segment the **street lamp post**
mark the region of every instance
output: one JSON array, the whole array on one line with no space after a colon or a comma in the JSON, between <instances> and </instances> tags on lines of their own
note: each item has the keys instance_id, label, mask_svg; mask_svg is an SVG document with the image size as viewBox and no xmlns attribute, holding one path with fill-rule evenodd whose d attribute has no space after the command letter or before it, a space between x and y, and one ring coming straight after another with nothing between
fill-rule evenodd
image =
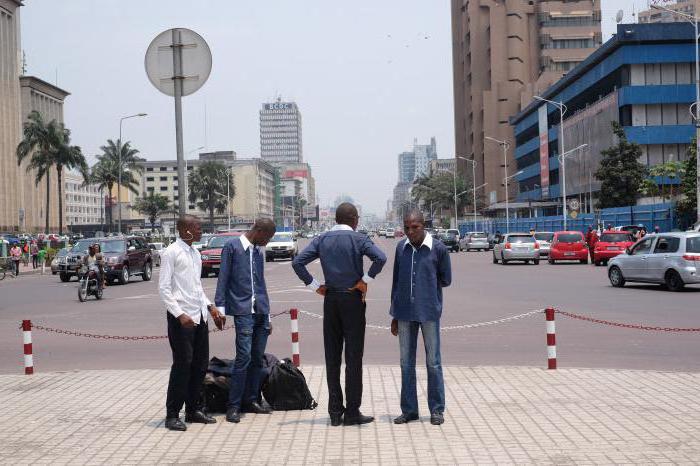
<instances>
[{"instance_id":1,"label":"street lamp post","mask_svg":"<svg viewBox=\"0 0 700 466\"><path fill-rule=\"evenodd\" d=\"M503 150L504 164L504 176L505 192L506 212L507 228L507 232L509 232L509 198L508 181L514 176L508 177L507 151L510 145L506 140L499 140L485 135L485 139L496 143L502 146ZM522 173L521 171L515 175Z\"/></svg>"},{"instance_id":2,"label":"street lamp post","mask_svg":"<svg viewBox=\"0 0 700 466\"><path fill-rule=\"evenodd\" d=\"M700 202L700 43L700 36L698 23L700 20L699 16L691 15L670 9L657 4L652 4L651 8L665 11L683 18L687 21L693 24L694 29L695 49L695 86L696 98L694 104L690 105L695 107L693 117L695 121L696 137L696 170L697 174L696 185L696 199ZM700 221L700 209L696 209L696 221Z\"/></svg>"},{"instance_id":3,"label":"street lamp post","mask_svg":"<svg viewBox=\"0 0 700 466\"><path fill-rule=\"evenodd\" d=\"M189 203L189 195L188 197L189 192L188 177L189 177L188 164L188 158L189 154L193 153L202 149L204 149L204 145L199 147L191 150L186 153L184 157L185 165L185 177L184 181L185 187L185 198L188 203Z\"/></svg>"},{"instance_id":4,"label":"street lamp post","mask_svg":"<svg viewBox=\"0 0 700 466\"><path fill-rule=\"evenodd\" d=\"M565 154L563 119L567 109L563 102L556 102L536 95L533 97L537 100L554 105L559 109L560 113L560 154ZM567 215L566 192L566 182L565 161L562 156L561 163L561 173L562 195L563 217L563 229L567 231Z\"/></svg>"},{"instance_id":5,"label":"street lamp post","mask_svg":"<svg viewBox=\"0 0 700 466\"><path fill-rule=\"evenodd\" d=\"M474 229L476 229L477 210L476 199L476 191L477 189L475 185L476 181L475 177L475 173L476 161L472 159L470 159L460 156L455 157L466 161L472 165L472 173L473 191L473 209Z\"/></svg>"},{"instance_id":6,"label":"street lamp post","mask_svg":"<svg viewBox=\"0 0 700 466\"><path fill-rule=\"evenodd\" d=\"M126 116L120 118L119 127L118 154L118 169L117 204L119 209L118 216L118 233L121 234L122 232L121 226L122 222L122 210L120 193L122 181L122 173L123 169L122 164L122 124L124 120L137 117L143 117L148 115L145 113L140 113Z\"/></svg>"}]
</instances>

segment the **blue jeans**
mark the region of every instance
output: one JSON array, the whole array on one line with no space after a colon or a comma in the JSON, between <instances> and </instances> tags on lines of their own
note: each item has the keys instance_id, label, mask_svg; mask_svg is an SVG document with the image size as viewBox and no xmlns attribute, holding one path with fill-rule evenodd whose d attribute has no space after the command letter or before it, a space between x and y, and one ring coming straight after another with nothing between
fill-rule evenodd
<instances>
[{"instance_id":1,"label":"blue jeans","mask_svg":"<svg viewBox=\"0 0 700 466\"><path fill-rule=\"evenodd\" d=\"M256 314L234 316L234 322L236 334L236 355L231 375L228 408L240 408L258 400L262 375L263 359L267 341L271 329L268 314Z\"/></svg>"},{"instance_id":2,"label":"blue jeans","mask_svg":"<svg viewBox=\"0 0 700 466\"><path fill-rule=\"evenodd\" d=\"M439 321L416 322L399 320L398 325L400 352L400 361L402 377L401 398L401 410L403 414L408 415L419 414L416 385L416 358L418 330L421 329L426 353L426 364L428 379L428 404L430 413L443 413L445 408L445 393L440 351L440 326Z\"/></svg>"}]
</instances>

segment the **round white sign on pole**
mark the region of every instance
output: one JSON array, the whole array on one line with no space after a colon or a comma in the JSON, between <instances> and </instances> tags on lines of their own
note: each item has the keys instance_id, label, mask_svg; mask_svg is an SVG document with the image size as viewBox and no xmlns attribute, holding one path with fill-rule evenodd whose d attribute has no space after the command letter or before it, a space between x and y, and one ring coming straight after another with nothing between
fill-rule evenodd
<instances>
[{"instance_id":1,"label":"round white sign on pole","mask_svg":"<svg viewBox=\"0 0 700 466\"><path fill-rule=\"evenodd\" d=\"M159 34L150 44L145 54L145 69L151 83L160 91L169 96L175 96L175 80L179 77L175 75L173 54L180 50L182 59L182 97L192 94L202 87L210 75L212 64L212 56L208 45L204 39L194 31L184 28L175 28L180 34L180 44L174 44L173 37L173 29L169 29Z\"/></svg>"}]
</instances>

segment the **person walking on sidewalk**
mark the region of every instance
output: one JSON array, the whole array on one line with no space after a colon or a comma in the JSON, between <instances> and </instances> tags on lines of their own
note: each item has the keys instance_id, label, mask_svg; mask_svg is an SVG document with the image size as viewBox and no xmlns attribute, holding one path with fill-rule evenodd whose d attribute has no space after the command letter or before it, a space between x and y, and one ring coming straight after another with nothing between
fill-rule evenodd
<instances>
[{"instance_id":1,"label":"person walking on sidewalk","mask_svg":"<svg viewBox=\"0 0 700 466\"><path fill-rule=\"evenodd\" d=\"M263 361L267 340L272 331L269 314L270 306L264 275L265 253L264 248L275 234L276 228L274 221L267 218L259 218L246 233L227 242L222 251L221 266L216 289L215 302L228 315L233 316L236 335L235 346L236 354L231 374L229 395L226 418L227 422L240 423L241 411L259 414L271 414L271 408L258 402L263 372Z\"/></svg>"},{"instance_id":2,"label":"person walking on sidewalk","mask_svg":"<svg viewBox=\"0 0 700 466\"><path fill-rule=\"evenodd\" d=\"M37 244L36 241L32 241L30 247L30 252L32 259L32 266L34 270L38 268L38 259L39 249Z\"/></svg>"},{"instance_id":3,"label":"person walking on sidewalk","mask_svg":"<svg viewBox=\"0 0 700 466\"><path fill-rule=\"evenodd\" d=\"M440 348L440 321L443 304L442 288L451 285L451 263L448 251L441 241L434 241L431 235L424 230L424 217L420 211L411 211L404 217L404 228L407 238L397 244L394 263L390 313L393 318L391 324L391 333L399 338L402 381L401 390L401 415L394 419L394 424L403 424L419 419L419 414L416 384L416 358L418 330L421 330L426 353L426 364L428 379L428 404L431 415L430 422L434 425L440 425L444 422L445 394Z\"/></svg>"},{"instance_id":4,"label":"person walking on sidewalk","mask_svg":"<svg viewBox=\"0 0 700 466\"><path fill-rule=\"evenodd\" d=\"M211 315L217 328L224 329L225 318L206 296L201 283L201 257L199 251L192 247L192 243L201 239L201 222L196 216L186 215L179 218L176 225L180 237L162 252L159 282L159 294L167 309L168 337L172 353L173 363L171 367L166 403L166 415L165 428L177 431L186 431L186 426L179 417L180 411L185 404L185 422L209 424L217 421L203 412L200 405L200 393L208 365L209 355L208 316Z\"/></svg>"},{"instance_id":5,"label":"person walking on sidewalk","mask_svg":"<svg viewBox=\"0 0 700 466\"><path fill-rule=\"evenodd\" d=\"M17 243L14 243L10 251L10 255L12 262L14 266L14 270L15 276L19 276L20 262L22 253L21 249Z\"/></svg>"},{"instance_id":6,"label":"person walking on sidewalk","mask_svg":"<svg viewBox=\"0 0 700 466\"><path fill-rule=\"evenodd\" d=\"M356 207L350 203L341 203L336 210L336 225L329 231L315 238L305 250L295 258L292 265L295 272L307 287L324 297L324 309L323 330L326 370L329 399L329 412L332 426L364 424L375 420L370 416L364 416L360 411L362 395L362 365L366 320L366 307L365 298L368 283L380 273L386 261L386 256L365 234L356 232L359 216ZM319 257L326 284L320 284L308 271L306 266ZM343 394L340 383L340 371L344 344L345 346L345 392L347 404L343 407ZM368 256L372 263L367 273L363 273L363 256Z\"/></svg>"}]
</instances>

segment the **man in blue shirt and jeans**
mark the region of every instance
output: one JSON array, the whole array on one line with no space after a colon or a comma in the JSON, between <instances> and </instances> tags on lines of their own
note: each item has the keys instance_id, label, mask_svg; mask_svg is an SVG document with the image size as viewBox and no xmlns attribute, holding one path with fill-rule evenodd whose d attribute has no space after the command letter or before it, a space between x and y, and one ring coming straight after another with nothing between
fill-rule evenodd
<instances>
[{"instance_id":1,"label":"man in blue shirt and jeans","mask_svg":"<svg viewBox=\"0 0 700 466\"><path fill-rule=\"evenodd\" d=\"M248 232L227 242L222 251L221 266L216 289L215 301L219 309L225 309L225 314L233 316L236 335L236 354L231 376L226 418L228 422L239 423L241 410L259 414L269 414L272 410L258 403L264 355L267 339L272 330L269 315L269 302L264 275L264 248L275 233L276 227L272 220L265 218L259 218Z\"/></svg>"},{"instance_id":2,"label":"man in blue shirt and jeans","mask_svg":"<svg viewBox=\"0 0 700 466\"><path fill-rule=\"evenodd\" d=\"M428 379L428 403L431 416L430 422L434 425L440 425L444 422L445 394L440 351L440 321L443 300L442 288L451 285L451 265L449 252L442 242L434 240L431 235L424 230L424 217L420 211L411 211L404 218L404 228L406 239L399 242L396 248L391 296L391 333L399 337L402 380L401 397L401 415L393 420L395 424L404 424L418 419L418 404L416 386L416 355L418 330L421 330L426 353L426 363Z\"/></svg>"},{"instance_id":3,"label":"man in blue shirt and jeans","mask_svg":"<svg viewBox=\"0 0 700 466\"><path fill-rule=\"evenodd\" d=\"M336 210L336 225L331 230L315 238L310 244L293 262L294 271L306 285L324 297L324 315L323 328L327 381L329 393L329 412L332 426L365 424L373 421L374 417L361 415L360 409L362 394L362 365L366 320L365 296L368 283L374 279L386 262L386 255L374 245L367 235L355 231L359 220L358 210L350 203L341 203ZM318 258L321 262L325 281L323 285L311 276L305 266ZM343 345L345 345L345 390L347 405L343 408L343 394L340 383L340 371ZM372 263L367 273L363 273L363 256L368 256Z\"/></svg>"}]
</instances>

